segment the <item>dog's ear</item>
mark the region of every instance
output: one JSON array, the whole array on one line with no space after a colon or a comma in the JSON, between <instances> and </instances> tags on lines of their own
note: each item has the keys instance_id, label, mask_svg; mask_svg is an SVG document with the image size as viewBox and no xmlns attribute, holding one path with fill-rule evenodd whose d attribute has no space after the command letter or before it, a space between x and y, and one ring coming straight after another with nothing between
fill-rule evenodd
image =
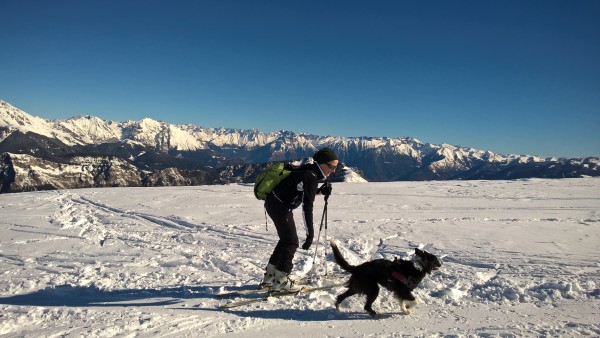
<instances>
[{"instance_id":1,"label":"dog's ear","mask_svg":"<svg viewBox=\"0 0 600 338\"><path fill-rule=\"evenodd\" d=\"M420 256L424 254L424 252L418 248L415 248L415 254L416 254Z\"/></svg>"}]
</instances>

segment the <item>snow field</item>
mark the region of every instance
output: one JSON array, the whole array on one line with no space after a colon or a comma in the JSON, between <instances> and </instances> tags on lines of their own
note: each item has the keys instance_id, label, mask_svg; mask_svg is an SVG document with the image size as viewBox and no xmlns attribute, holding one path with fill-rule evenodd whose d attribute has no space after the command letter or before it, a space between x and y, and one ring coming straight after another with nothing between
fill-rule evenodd
<instances>
[{"instance_id":1,"label":"snow field","mask_svg":"<svg viewBox=\"0 0 600 338\"><path fill-rule=\"evenodd\" d=\"M373 320L363 311L364 297L355 296L345 300L339 313L334 309L335 296L342 292L341 288L276 299L226 311L216 309L224 300L215 299L214 293L245 288L258 282L278 237L270 220L266 231L263 204L254 199L251 186L239 185L159 188L115 188L54 191L0 195L0 333L9 336L199 336L299 336L360 337L364 336L497 337L600 335L599 289L600 179L585 179L553 180L356 183L334 184L334 195L329 199L327 237L336 239L347 261L357 264L371 259L401 257L409 260L416 246L424 248L443 258L444 266L426 279L415 292L421 302L410 316L404 316L392 294L383 290L373 308L387 315ZM321 284L344 281L339 269L331 260L323 229L315 267ZM314 245L308 252L300 249L296 254L294 276L303 277L313 268ZM315 221L320 222L324 204L320 198L315 205ZM297 225L301 242L304 236L301 223ZM296 222L301 220L300 210L295 212ZM333 276L325 277L325 269Z\"/></svg>"}]
</instances>

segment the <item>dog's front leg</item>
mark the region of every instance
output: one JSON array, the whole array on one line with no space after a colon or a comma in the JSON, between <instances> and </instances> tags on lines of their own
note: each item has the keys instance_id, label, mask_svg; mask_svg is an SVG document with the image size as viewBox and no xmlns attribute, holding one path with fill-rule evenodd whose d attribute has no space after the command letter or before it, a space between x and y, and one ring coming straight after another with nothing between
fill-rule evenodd
<instances>
[{"instance_id":1,"label":"dog's front leg","mask_svg":"<svg viewBox=\"0 0 600 338\"><path fill-rule=\"evenodd\" d=\"M410 300L401 299L401 308L403 312L405 315L409 315L411 310L417 305L417 301L416 299Z\"/></svg>"}]
</instances>

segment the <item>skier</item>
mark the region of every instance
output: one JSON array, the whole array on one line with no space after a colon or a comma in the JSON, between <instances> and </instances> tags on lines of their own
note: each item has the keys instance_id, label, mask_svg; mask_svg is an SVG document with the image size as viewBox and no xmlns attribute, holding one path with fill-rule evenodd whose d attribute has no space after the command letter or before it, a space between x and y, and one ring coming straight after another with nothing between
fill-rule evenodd
<instances>
[{"instance_id":1,"label":"skier","mask_svg":"<svg viewBox=\"0 0 600 338\"><path fill-rule=\"evenodd\" d=\"M336 170L338 163L338 157L333 150L325 148L316 152L313 157L301 165L299 170L293 172L278 184L265 200L265 209L273 221L277 230L279 240L273 251L268 263L261 287L272 286L272 291L297 291L301 289L289 277L293 267L292 262L299 243L296 227L293 216L292 210L302 205L305 229L307 234L302 249L308 250L312 243L314 235L313 218L313 205L316 194L330 195L332 188L330 183L326 181L318 188L318 182L324 180Z\"/></svg>"}]
</instances>

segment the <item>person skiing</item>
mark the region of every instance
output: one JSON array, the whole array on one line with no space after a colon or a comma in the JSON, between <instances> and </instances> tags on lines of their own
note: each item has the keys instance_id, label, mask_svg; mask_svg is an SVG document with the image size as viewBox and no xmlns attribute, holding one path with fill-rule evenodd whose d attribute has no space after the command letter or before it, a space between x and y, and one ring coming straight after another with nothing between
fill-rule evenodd
<instances>
[{"instance_id":1,"label":"person skiing","mask_svg":"<svg viewBox=\"0 0 600 338\"><path fill-rule=\"evenodd\" d=\"M312 243L314 235L313 218L313 205L316 194L330 195L332 188L330 183L325 179L335 171L339 162L336 153L327 147L316 152L311 159L305 160L298 170L294 170L291 174L279 183L267 197L264 204L266 210L276 227L279 240L273 251L268 263L261 287L271 286L271 291L296 291L301 290L289 276L293 268L292 260L299 245L299 241L292 211L302 205L306 237L301 249L308 250ZM323 185L317 189L319 181L324 181Z\"/></svg>"}]
</instances>

